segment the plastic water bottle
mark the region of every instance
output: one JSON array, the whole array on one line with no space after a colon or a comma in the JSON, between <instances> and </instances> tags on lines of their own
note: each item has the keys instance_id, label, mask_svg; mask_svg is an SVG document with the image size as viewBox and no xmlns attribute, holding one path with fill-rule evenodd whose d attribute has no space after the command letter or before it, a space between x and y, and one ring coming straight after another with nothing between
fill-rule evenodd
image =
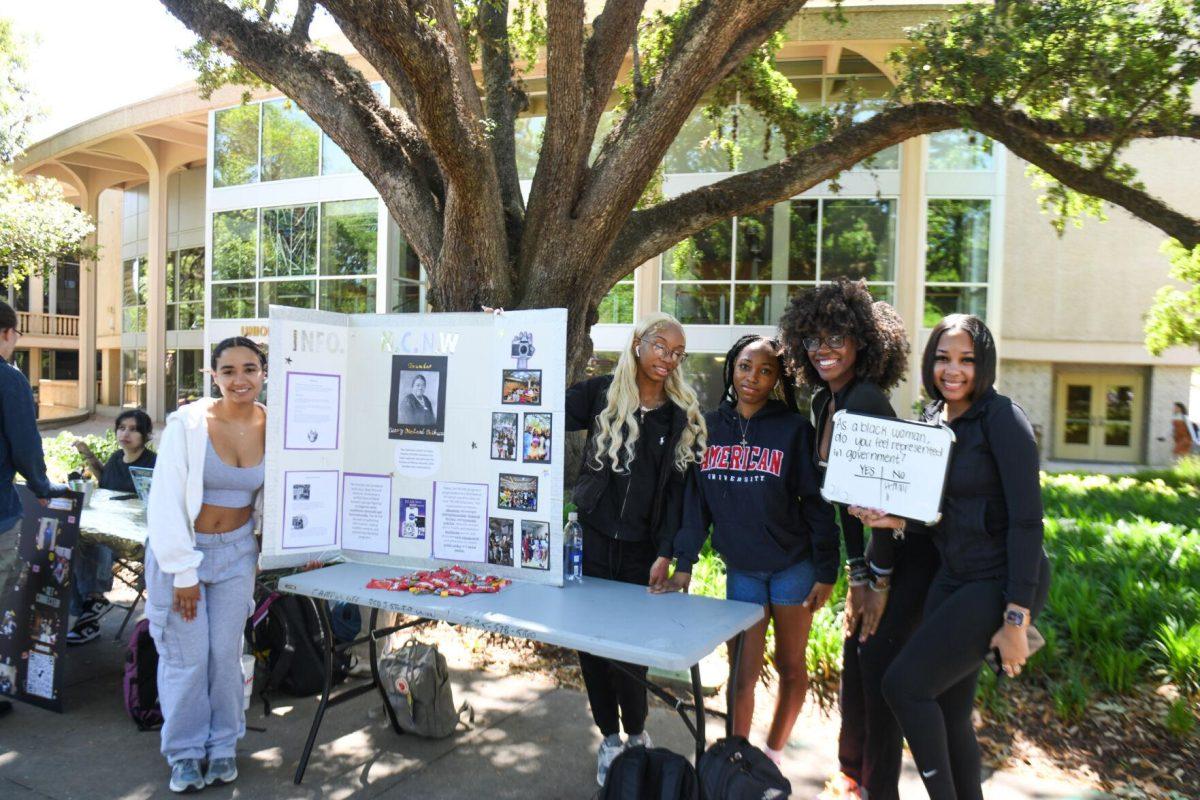
<instances>
[{"instance_id":1,"label":"plastic water bottle","mask_svg":"<svg viewBox=\"0 0 1200 800\"><path fill-rule=\"evenodd\" d=\"M582 583L582 568L583 542L582 529L578 521L576 512L569 512L568 517L568 522L564 530L564 577L567 582Z\"/></svg>"}]
</instances>

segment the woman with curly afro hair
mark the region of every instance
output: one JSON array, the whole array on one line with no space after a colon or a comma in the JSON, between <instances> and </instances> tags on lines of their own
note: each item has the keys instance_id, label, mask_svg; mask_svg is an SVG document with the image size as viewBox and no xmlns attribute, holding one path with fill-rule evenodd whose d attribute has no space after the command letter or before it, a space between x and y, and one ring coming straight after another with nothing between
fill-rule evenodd
<instances>
[{"instance_id":1,"label":"woman with curly afro hair","mask_svg":"<svg viewBox=\"0 0 1200 800\"><path fill-rule=\"evenodd\" d=\"M840 700L842 722L839 737L840 772L828 783L822 799L868 796L873 800L897 799L902 753L902 732L881 691L882 676L919 622L924 600L940 561L929 537L912 537L900 544L885 530L865 548L863 524L841 505L837 506L848 557L846 568L850 581L845 613L845 633ZM843 279L808 290L793 298L781 321L781 336L788 351L793 373L813 390L812 413L816 433L814 459L821 469L827 461L835 411L896 417L886 394L905 376L909 347L902 319L888 303L874 301L864 282Z\"/></svg>"}]
</instances>

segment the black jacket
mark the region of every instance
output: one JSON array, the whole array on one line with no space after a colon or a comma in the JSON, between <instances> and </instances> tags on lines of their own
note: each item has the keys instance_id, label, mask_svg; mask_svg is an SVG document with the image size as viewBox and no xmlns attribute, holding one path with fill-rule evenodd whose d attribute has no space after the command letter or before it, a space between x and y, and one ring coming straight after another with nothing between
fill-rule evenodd
<instances>
[{"instance_id":1,"label":"black jacket","mask_svg":"<svg viewBox=\"0 0 1200 800\"><path fill-rule=\"evenodd\" d=\"M566 392L565 407L568 431L587 430L588 440L572 499L579 511L581 520L586 523L588 515L595 511L605 493L616 490L619 482L611 467L596 467L593 457L597 418L607 404L607 391L614 377L607 374L573 384ZM686 411L668 401L671 417L665 452L656 480L649 516L649 525L655 548L660 556L671 557L674 537L680 525L686 473L674 468L675 449L686 426ZM619 530L602 530L609 537L621 538Z\"/></svg>"},{"instance_id":2,"label":"black jacket","mask_svg":"<svg viewBox=\"0 0 1200 800\"><path fill-rule=\"evenodd\" d=\"M1043 574L1043 509L1041 500L1038 453L1032 428L1022 408L992 389L976 400L968 410L948 424L957 437L952 449L943 504L943 517L929 529L941 556L943 567L955 579L970 580L1005 577L1007 601L1031 608L1040 583L1049 577ZM927 421L936 417L936 410L930 407L925 414Z\"/></svg>"},{"instance_id":3,"label":"black jacket","mask_svg":"<svg viewBox=\"0 0 1200 800\"><path fill-rule=\"evenodd\" d=\"M894 418L896 415L887 396L879 386L874 383L855 378L833 395L835 411L844 411ZM814 393L811 404L815 433L812 454L813 461L820 469L823 477L824 465L819 456L821 431L826 423L831 394L828 386L823 386ZM840 515L842 531L846 546L847 557L852 559L864 556L864 527L860 519L852 516L842 508ZM894 560L890 535L872 549L872 561L884 569L890 569ZM873 545L877 540L873 536Z\"/></svg>"},{"instance_id":4,"label":"black jacket","mask_svg":"<svg viewBox=\"0 0 1200 800\"><path fill-rule=\"evenodd\" d=\"M745 424L728 401L706 416L709 442L702 463L690 470L683 524L674 543L679 570L690 572L711 526L714 547L730 568L745 571L777 572L811 556L815 563L818 582L832 583L836 580L839 549L837 527L832 506L821 497L819 476L811 457L814 433L810 422L773 399ZM744 427L747 446L740 446Z\"/></svg>"}]
</instances>

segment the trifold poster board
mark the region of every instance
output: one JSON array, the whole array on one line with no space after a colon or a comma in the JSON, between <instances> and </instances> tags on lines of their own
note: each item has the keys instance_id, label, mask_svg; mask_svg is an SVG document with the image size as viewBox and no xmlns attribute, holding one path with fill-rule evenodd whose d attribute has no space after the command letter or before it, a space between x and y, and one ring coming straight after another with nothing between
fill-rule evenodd
<instances>
[{"instance_id":1,"label":"trifold poster board","mask_svg":"<svg viewBox=\"0 0 1200 800\"><path fill-rule=\"evenodd\" d=\"M270 310L268 417L262 556L263 567L274 568L339 557L350 561L419 568L460 564L475 572L561 586L566 320L566 309L490 313L354 315L272 306Z\"/></svg>"},{"instance_id":2,"label":"trifold poster board","mask_svg":"<svg viewBox=\"0 0 1200 800\"><path fill-rule=\"evenodd\" d=\"M883 510L891 514L929 524L935 523L940 519L942 497L955 435L949 427L840 411L834 414L828 462L821 494L828 501Z\"/></svg>"}]
</instances>

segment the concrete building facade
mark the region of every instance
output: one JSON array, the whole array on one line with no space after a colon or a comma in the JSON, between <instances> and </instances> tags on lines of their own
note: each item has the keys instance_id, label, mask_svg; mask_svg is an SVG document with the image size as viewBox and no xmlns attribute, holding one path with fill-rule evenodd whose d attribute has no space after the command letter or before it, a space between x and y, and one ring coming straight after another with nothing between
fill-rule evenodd
<instances>
[{"instance_id":1,"label":"concrete building facade","mask_svg":"<svg viewBox=\"0 0 1200 800\"><path fill-rule=\"evenodd\" d=\"M675 246L616 285L604 303L592 339L601 360L624 345L635 318L660 308L682 319L692 355L686 366L710 405L720 393L721 355L742 332L772 332L791 294L835 277L866 278L877 296L893 303L906 321L916 354L933 323L945 313L968 311L982 315L996 334L1001 354L1000 388L1023 404L1039 432L1044 457L1077 461L1163 464L1170 459L1169 424L1172 402L1185 401L1200 353L1182 348L1153 359L1142 346L1142 319L1158 287L1168 282L1161 233L1115 209L1107 223L1089 222L1058 237L1041 213L1024 162L982 137L956 131L910 140L827 184L758 214L729 220ZM43 413L135 405L158 418L206 390L204 355L213 342L238 333L265 341L269 303L358 312L420 311L426 307L423 272L371 185L297 107L275 92L240 103L240 89L226 88L204 101L191 86L94 118L35 145L22 157L21 171L58 178L76 203L97 220L98 261L60 265L51 281L32 280L8 293L27 329L18 360L39 389ZM778 62L805 104L833 103L851 90L882 97L893 83L884 56L903 41L903 29L941 11L938 3L877 3L847 9L848 25L832 26L815 10L790 22ZM668 197L782 157L752 109L736 108L739 162L708 141L711 125L696 111L663 161ZM1190 144L1158 142L1133 154L1149 185L1186 212L1200 213L1187 164L1197 164ZM536 70L527 78L531 109L517 124L520 177L532 179L545 109L544 82ZM903 412L919 399L915 369L892 399ZM351 60L373 79L371 67L351 53Z\"/></svg>"}]
</instances>

